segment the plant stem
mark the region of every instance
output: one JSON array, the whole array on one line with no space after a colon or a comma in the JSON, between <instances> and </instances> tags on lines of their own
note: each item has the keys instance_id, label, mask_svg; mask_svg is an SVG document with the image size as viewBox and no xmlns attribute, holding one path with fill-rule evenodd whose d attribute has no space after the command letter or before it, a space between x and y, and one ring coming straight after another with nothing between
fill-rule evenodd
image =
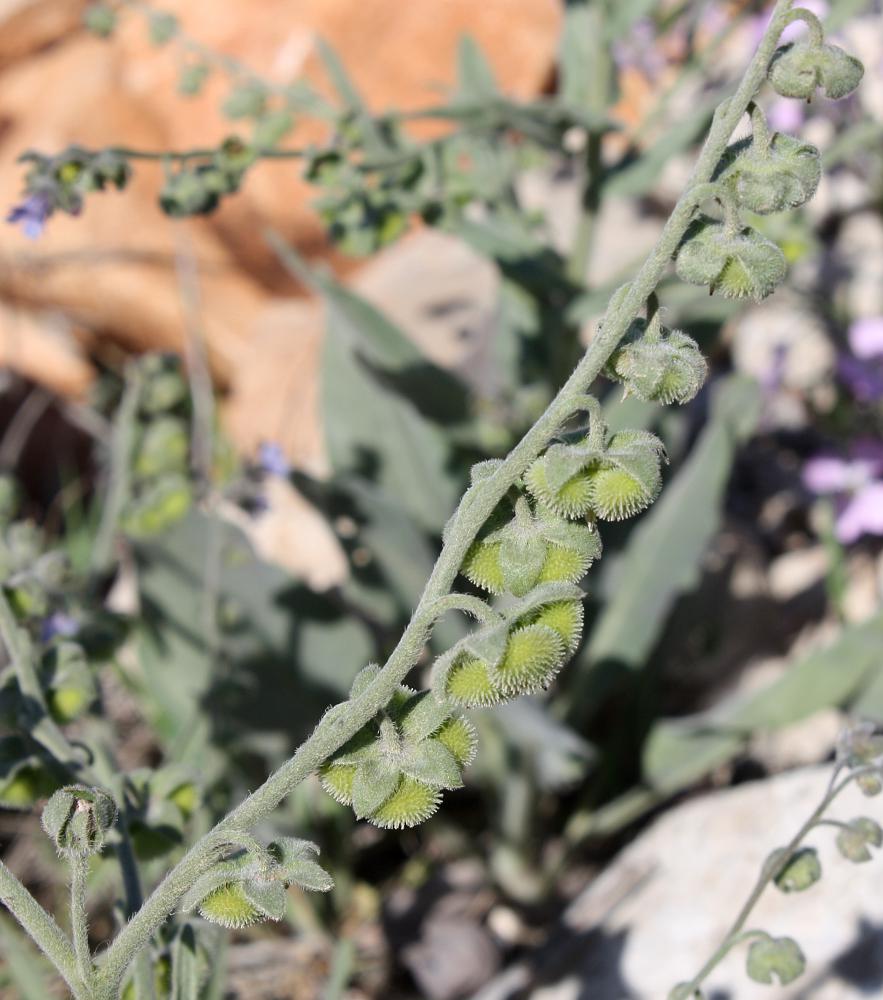
<instances>
[{"instance_id":1,"label":"plant stem","mask_svg":"<svg viewBox=\"0 0 883 1000\"><path fill-rule=\"evenodd\" d=\"M0 900L54 966L67 984L76 1000L92 1000L78 972L77 961L69 941L51 915L45 911L9 869L0 860Z\"/></svg>"},{"instance_id":2,"label":"plant stem","mask_svg":"<svg viewBox=\"0 0 883 1000\"><path fill-rule=\"evenodd\" d=\"M71 860L71 905L70 912L72 937L78 973L88 990L91 986L94 970L88 939L88 921L86 907L86 893L89 864L89 856L84 854L75 854Z\"/></svg>"},{"instance_id":3,"label":"plant stem","mask_svg":"<svg viewBox=\"0 0 883 1000\"><path fill-rule=\"evenodd\" d=\"M507 490L519 479L583 402L587 391L657 285L691 221L696 202L695 189L708 184L732 134L764 80L792 0L777 0L770 24L734 96L718 109L685 193L678 202L659 239L633 282L616 295L602 326L569 378L541 417L491 475L472 486L463 497L445 535L447 539L412 618L378 677L358 696L329 711L299 750L209 833L195 844L168 874L108 949L98 977L101 999L111 999L134 955L143 948L194 882L223 851L225 832L251 829L275 809L279 802L387 705L416 662L430 633L436 603L448 595L470 545Z\"/></svg>"},{"instance_id":4,"label":"plant stem","mask_svg":"<svg viewBox=\"0 0 883 1000\"><path fill-rule=\"evenodd\" d=\"M93 573L103 573L108 567L112 559L114 541L122 512L129 495L131 476L130 468L134 444L137 410L141 387L141 377L133 364L127 372L123 394L117 411L111 447L106 498L93 548L92 567Z\"/></svg>"},{"instance_id":5,"label":"plant stem","mask_svg":"<svg viewBox=\"0 0 883 1000\"><path fill-rule=\"evenodd\" d=\"M0 635L14 670L20 693L25 703L24 713L30 736L47 750L52 757L74 775L85 779L85 764L50 715L43 690L36 672L31 652L23 642L24 634L17 623L2 587L0 587Z\"/></svg>"},{"instance_id":6,"label":"plant stem","mask_svg":"<svg viewBox=\"0 0 883 1000\"><path fill-rule=\"evenodd\" d=\"M826 791L820 803L783 850L775 864L765 864L756 883L729 930L717 948L693 978L683 985L684 996L689 996L698 991L704 981L735 945L753 932L742 933L745 924L764 891L784 869L807 835L820 824L843 825L829 820L822 820L824 812L850 782L866 771L877 773L877 768L856 769L838 784L836 780L840 772L839 766L834 771Z\"/></svg>"}]
</instances>

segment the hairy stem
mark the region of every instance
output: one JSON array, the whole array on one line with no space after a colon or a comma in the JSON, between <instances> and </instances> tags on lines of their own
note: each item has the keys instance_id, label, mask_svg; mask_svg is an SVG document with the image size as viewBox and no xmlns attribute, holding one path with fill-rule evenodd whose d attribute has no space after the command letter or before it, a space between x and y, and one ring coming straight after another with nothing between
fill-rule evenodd
<instances>
[{"instance_id":1,"label":"hairy stem","mask_svg":"<svg viewBox=\"0 0 883 1000\"><path fill-rule=\"evenodd\" d=\"M634 281L615 297L601 327L575 369L544 413L493 473L472 486L462 499L446 533L446 541L412 619L379 675L361 694L330 711L299 750L209 833L192 847L155 890L109 948L99 974L100 996L111 998L133 956L147 944L155 931L176 907L182 895L217 857L228 831L249 830L275 809L279 802L387 705L418 659L434 622L434 605L449 594L469 546L506 492L522 475L585 400L585 394L658 283L690 223L696 204L696 191L706 188L733 132L766 77L768 67L791 6L791 0L777 0L769 26L734 96L718 109L687 188Z\"/></svg>"},{"instance_id":2,"label":"hairy stem","mask_svg":"<svg viewBox=\"0 0 883 1000\"><path fill-rule=\"evenodd\" d=\"M71 904L70 909L71 929L77 968L81 980L90 989L94 971L88 939L88 920L86 908L86 892L89 863L89 855L75 854L71 860Z\"/></svg>"},{"instance_id":3,"label":"hairy stem","mask_svg":"<svg viewBox=\"0 0 883 1000\"><path fill-rule=\"evenodd\" d=\"M840 772L839 766L834 771L826 791L819 804L783 850L774 864L765 864L755 884L733 923L719 945L699 971L682 989L685 997L697 992L704 981L734 947L754 932L743 932L743 928L763 893L785 868L808 834L815 828L822 825L846 826L838 822L822 818L831 804L852 781L864 773L878 773L878 769L872 767L856 769L838 783L837 778Z\"/></svg>"},{"instance_id":4,"label":"hairy stem","mask_svg":"<svg viewBox=\"0 0 883 1000\"><path fill-rule=\"evenodd\" d=\"M92 1000L78 972L77 961L69 941L51 915L46 912L6 866L0 860L0 900L54 966L67 984L76 1000Z\"/></svg>"}]
</instances>

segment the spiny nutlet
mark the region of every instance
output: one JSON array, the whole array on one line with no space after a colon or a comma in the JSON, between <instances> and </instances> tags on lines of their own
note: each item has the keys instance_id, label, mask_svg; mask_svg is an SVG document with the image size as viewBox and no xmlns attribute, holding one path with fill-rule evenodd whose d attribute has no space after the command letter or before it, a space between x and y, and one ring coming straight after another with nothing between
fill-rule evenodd
<instances>
[{"instance_id":1,"label":"spiny nutlet","mask_svg":"<svg viewBox=\"0 0 883 1000\"><path fill-rule=\"evenodd\" d=\"M576 582L583 577L592 563L601 554L601 543L599 534L586 524L576 524L563 520L550 511L532 511L526 497L517 501L514 517L501 528L472 544L464 560L462 571L471 582L495 594L506 592L523 597L539 584L553 582Z\"/></svg>"},{"instance_id":2,"label":"spiny nutlet","mask_svg":"<svg viewBox=\"0 0 883 1000\"><path fill-rule=\"evenodd\" d=\"M807 41L780 47L773 56L769 71L769 79L775 91L782 96L810 100L819 87L827 98L835 100L846 97L857 88L864 74L863 64L838 46L827 44L818 45Z\"/></svg>"},{"instance_id":3,"label":"spiny nutlet","mask_svg":"<svg viewBox=\"0 0 883 1000\"><path fill-rule=\"evenodd\" d=\"M729 145L723 156L714 180L727 184L739 206L761 215L770 214L798 207L810 200L816 192L821 176L821 162L818 150L812 145L790 135L775 133L767 145L750 138Z\"/></svg>"},{"instance_id":4,"label":"spiny nutlet","mask_svg":"<svg viewBox=\"0 0 883 1000\"><path fill-rule=\"evenodd\" d=\"M628 336L611 357L604 373L623 384L626 394L647 401L657 401L667 405L674 403L683 404L694 398L704 383L707 373L707 364L694 339L679 330L663 330L657 335L648 334L646 320L638 319L633 323Z\"/></svg>"},{"instance_id":5,"label":"spiny nutlet","mask_svg":"<svg viewBox=\"0 0 883 1000\"><path fill-rule=\"evenodd\" d=\"M367 819L377 826L399 828L417 825L432 815L440 803L442 790L462 786L461 770L474 759L476 748L475 732L470 723L456 715L429 692L417 693L401 686L383 714L368 724L320 768L320 782L327 793L340 803L351 806L358 817Z\"/></svg>"},{"instance_id":6,"label":"spiny nutlet","mask_svg":"<svg viewBox=\"0 0 883 1000\"><path fill-rule=\"evenodd\" d=\"M603 449L594 448L588 441L576 446L560 445L554 446L532 464L525 476L525 482L532 495L542 504L562 516L585 516L590 514L604 520L619 520L630 517L649 506L659 493L661 486L661 460L665 452L658 438L646 431L626 430L613 435Z\"/></svg>"},{"instance_id":7,"label":"spiny nutlet","mask_svg":"<svg viewBox=\"0 0 883 1000\"><path fill-rule=\"evenodd\" d=\"M676 258L676 272L681 279L689 283L709 286L727 298L752 297L756 302L766 297L784 280L787 270L786 259L779 247L748 226L737 232L731 232L724 223L702 216L692 224L682 242Z\"/></svg>"}]
</instances>

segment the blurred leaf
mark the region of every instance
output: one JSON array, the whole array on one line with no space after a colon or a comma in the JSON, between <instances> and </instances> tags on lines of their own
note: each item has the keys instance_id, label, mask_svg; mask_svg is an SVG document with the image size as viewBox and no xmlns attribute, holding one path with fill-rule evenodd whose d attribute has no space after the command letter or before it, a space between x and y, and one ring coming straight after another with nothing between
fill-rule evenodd
<instances>
[{"instance_id":1,"label":"blurred leaf","mask_svg":"<svg viewBox=\"0 0 883 1000\"><path fill-rule=\"evenodd\" d=\"M478 101L495 96L498 91L493 69L482 50L474 38L464 34L460 39L457 51L457 98Z\"/></svg>"},{"instance_id":2,"label":"blurred leaf","mask_svg":"<svg viewBox=\"0 0 883 1000\"><path fill-rule=\"evenodd\" d=\"M325 38L318 38L317 43L317 51L330 80L341 101L346 107L358 110L367 114L368 109L345 67L343 62L333 46Z\"/></svg>"},{"instance_id":3,"label":"blurred leaf","mask_svg":"<svg viewBox=\"0 0 883 1000\"><path fill-rule=\"evenodd\" d=\"M440 429L423 417L413 404L382 383L360 359L360 334L351 321L351 315L331 298L322 361L322 412L327 444L333 468L339 473L357 475L374 482L385 492L397 498L405 509L424 527L438 532L450 515L457 501L460 483L448 468L451 458L448 440Z\"/></svg>"},{"instance_id":4,"label":"blurred leaf","mask_svg":"<svg viewBox=\"0 0 883 1000\"><path fill-rule=\"evenodd\" d=\"M495 719L510 742L522 749L533 762L538 785L541 789L552 791L571 788L582 779L595 759L595 749L576 732L553 717L545 703L531 699L518 699L500 706L494 712ZM500 780L506 780L506 775L500 774Z\"/></svg>"},{"instance_id":5,"label":"blurred leaf","mask_svg":"<svg viewBox=\"0 0 883 1000\"><path fill-rule=\"evenodd\" d=\"M606 43L626 36L636 21L654 12L659 7L655 0L617 0L605 4L607 15L605 26Z\"/></svg>"},{"instance_id":6,"label":"blurred leaf","mask_svg":"<svg viewBox=\"0 0 883 1000\"><path fill-rule=\"evenodd\" d=\"M738 375L722 380L715 389L710 419L680 470L664 488L660 498L634 529L607 588L610 596L592 630L590 640L578 658L579 674L574 680L570 709L577 718L596 709L615 672L641 669L646 662L677 598L699 582L701 560L719 524L726 486L739 443L751 434L759 415L759 390L754 382Z\"/></svg>"},{"instance_id":7,"label":"blurred leaf","mask_svg":"<svg viewBox=\"0 0 883 1000\"><path fill-rule=\"evenodd\" d=\"M179 927L171 944L171 990L169 1000L198 1000L200 980L196 938L194 927L189 923Z\"/></svg>"},{"instance_id":8,"label":"blurred leaf","mask_svg":"<svg viewBox=\"0 0 883 1000\"><path fill-rule=\"evenodd\" d=\"M608 25L604 5L599 2L581 2L567 4L560 47L561 97L565 104L573 108L586 108L601 116L609 104L614 87L613 65L608 41L606 37Z\"/></svg>"},{"instance_id":9,"label":"blurred leaf","mask_svg":"<svg viewBox=\"0 0 883 1000\"><path fill-rule=\"evenodd\" d=\"M7 973L16 990L19 1000L45 1000L49 993L47 989L48 965L32 944L5 916L0 921L0 950Z\"/></svg>"},{"instance_id":10,"label":"blurred leaf","mask_svg":"<svg viewBox=\"0 0 883 1000\"><path fill-rule=\"evenodd\" d=\"M195 511L159 540L138 546L139 586L144 622L139 639L139 657L146 690L152 699L157 728L168 745L205 729L223 742L238 733L283 733L293 740L306 734L329 702L348 689L350 680L375 650L368 630L337 601L296 584L283 570L260 560L238 528ZM211 606L217 600L217 635L213 640ZM192 755L201 753L198 739L187 748Z\"/></svg>"},{"instance_id":11,"label":"blurred leaf","mask_svg":"<svg viewBox=\"0 0 883 1000\"><path fill-rule=\"evenodd\" d=\"M824 708L847 705L869 675L879 668L881 642L883 638L883 618L882 614L861 625L846 628L834 642L799 659L782 677L758 691L734 697L708 712L681 719L663 720L654 727L645 746L643 761L644 778L658 791L672 793L693 782L737 753L751 734L759 730L774 730L802 720ZM852 709L857 710L862 700L860 696Z\"/></svg>"},{"instance_id":12,"label":"blurred leaf","mask_svg":"<svg viewBox=\"0 0 883 1000\"><path fill-rule=\"evenodd\" d=\"M656 186L663 169L671 159L691 146L705 131L720 97L715 94L700 103L694 110L677 121L669 124L660 139L650 148L622 161L610 168L605 185L605 194L634 197L645 193Z\"/></svg>"}]
</instances>

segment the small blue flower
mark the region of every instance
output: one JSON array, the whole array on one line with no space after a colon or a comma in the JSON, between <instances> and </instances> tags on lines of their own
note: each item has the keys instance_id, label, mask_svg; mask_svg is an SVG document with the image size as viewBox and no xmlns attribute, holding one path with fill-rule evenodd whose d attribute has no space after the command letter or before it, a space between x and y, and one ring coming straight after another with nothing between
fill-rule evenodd
<instances>
[{"instance_id":1,"label":"small blue flower","mask_svg":"<svg viewBox=\"0 0 883 1000\"><path fill-rule=\"evenodd\" d=\"M57 611L42 621L40 631L41 641L46 644L56 637L63 638L69 638L75 636L79 631L80 626L76 619L62 611Z\"/></svg>"},{"instance_id":2,"label":"small blue flower","mask_svg":"<svg viewBox=\"0 0 883 1000\"><path fill-rule=\"evenodd\" d=\"M28 196L17 205L13 206L5 220L12 224L21 224L25 236L31 239L37 239L42 235L46 222L55 209L50 197L45 194L33 194Z\"/></svg>"},{"instance_id":3,"label":"small blue flower","mask_svg":"<svg viewBox=\"0 0 883 1000\"><path fill-rule=\"evenodd\" d=\"M280 445L274 442L261 442L258 451L258 464L261 470L267 475L276 476L287 479L291 471L290 465Z\"/></svg>"}]
</instances>

